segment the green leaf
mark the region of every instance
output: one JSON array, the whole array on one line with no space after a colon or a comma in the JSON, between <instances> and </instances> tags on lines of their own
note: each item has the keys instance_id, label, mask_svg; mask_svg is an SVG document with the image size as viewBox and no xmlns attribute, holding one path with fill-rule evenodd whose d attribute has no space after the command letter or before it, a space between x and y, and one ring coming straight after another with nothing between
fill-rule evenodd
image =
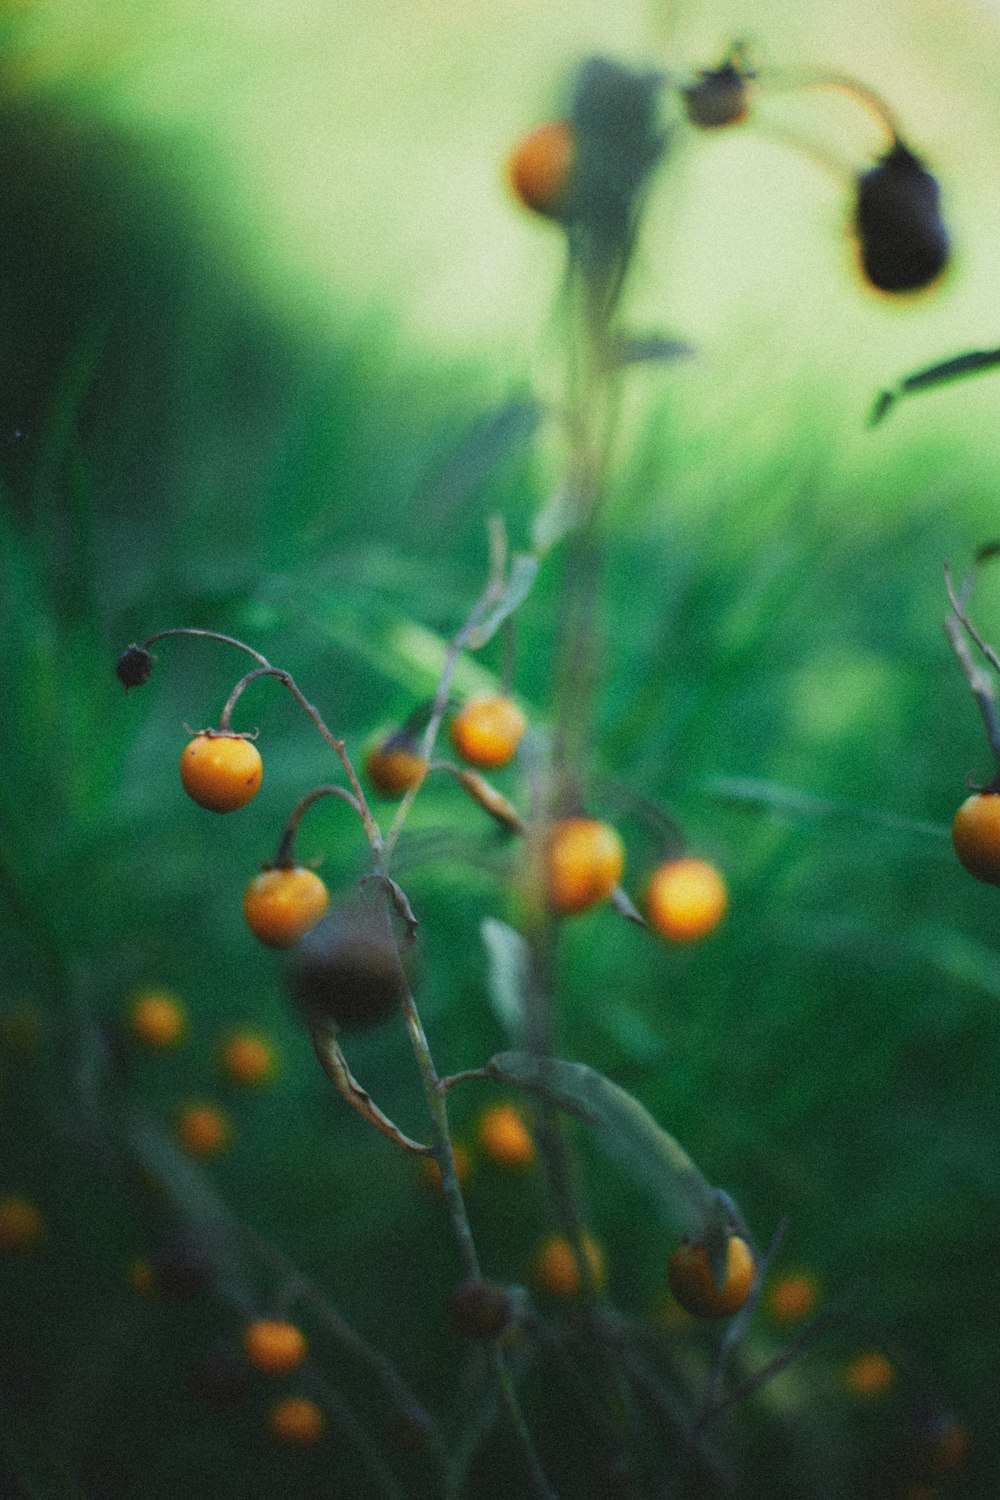
<instances>
[{"instance_id":1,"label":"green leaf","mask_svg":"<svg viewBox=\"0 0 1000 1500\"><path fill-rule=\"evenodd\" d=\"M538 559L530 554L516 554L513 560L504 594L483 621L470 636L467 643L470 649L477 650L488 642L508 617L524 602L534 585L539 569Z\"/></svg>"},{"instance_id":2,"label":"green leaf","mask_svg":"<svg viewBox=\"0 0 1000 1500\"><path fill-rule=\"evenodd\" d=\"M903 379L895 388L881 392L875 402L869 417L869 425L874 426L881 422L895 403L903 396L995 368L1000 365L1000 348L982 351L972 351L925 368Z\"/></svg>"},{"instance_id":3,"label":"green leaf","mask_svg":"<svg viewBox=\"0 0 1000 1500\"><path fill-rule=\"evenodd\" d=\"M621 335L611 341L606 358L607 367L612 370L647 363L661 363L693 357L695 350L683 341L655 333L643 335Z\"/></svg>"},{"instance_id":4,"label":"green leaf","mask_svg":"<svg viewBox=\"0 0 1000 1500\"><path fill-rule=\"evenodd\" d=\"M544 414L544 408L534 399L516 398L474 422L461 436L427 485L428 497L438 509L454 508L478 490L504 462L527 447L535 434Z\"/></svg>"},{"instance_id":5,"label":"green leaf","mask_svg":"<svg viewBox=\"0 0 1000 1500\"><path fill-rule=\"evenodd\" d=\"M488 992L494 1013L510 1039L514 1044L523 1044L525 1039L525 996L527 991L529 954L525 939L509 925L488 916L480 923L480 930L489 960L488 979Z\"/></svg>"},{"instance_id":6,"label":"green leaf","mask_svg":"<svg viewBox=\"0 0 1000 1500\"><path fill-rule=\"evenodd\" d=\"M661 1127L637 1099L602 1074L584 1064L540 1058L521 1052L504 1052L492 1058L486 1066L488 1076L535 1094L593 1127L599 1139L639 1184L652 1192L671 1219L685 1233L705 1244L714 1275L719 1262L718 1245L721 1236L723 1273L730 1211L726 1199L708 1182L678 1142Z\"/></svg>"}]
</instances>

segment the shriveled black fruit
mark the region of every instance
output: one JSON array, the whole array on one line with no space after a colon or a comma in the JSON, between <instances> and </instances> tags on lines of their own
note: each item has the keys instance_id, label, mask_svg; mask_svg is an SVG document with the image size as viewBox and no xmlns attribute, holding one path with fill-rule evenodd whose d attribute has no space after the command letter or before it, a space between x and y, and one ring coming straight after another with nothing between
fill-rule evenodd
<instances>
[{"instance_id":1,"label":"shriveled black fruit","mask_svg":"<svg viewBox=\"0 0 1000 1500\"><path fill-rule=\"evenodd\" d=\"M397 1010L406 991L406 981L390 931L377 917L362 910L340 910L329 913L304 936L298 946L292 977L294 997L310 1022L332 1023L339 1028L359 1029L380 1023Z\"/></svg>"},{"instance_id":2,"label":"shriveled black fruit","mask_svg":"<svg viewBox=\"0 0 1000 1500\"><path fill-rule=\"evenodd\" d=\"M867 279L880 290L895 293L913 291L927 287L943 272L949 257L949 238L940 213L940 188L935 178L909 149L899 141L876 165L858 176L854 226L860 246L862 266Z\"/></svg>"},{"instance_id":3,"label":"shriveled black fruit","mask_svg":"<svg viewBox=\"0 0 1000 1500\"><path fill-rule=\"evenodd\" d=\"M739 124L747 118L749 105L747 79L732 63L727 63L714 70L703 70L698 82L683 89L686 111L691 123L701 128L713 129Z\"/></svg>"},{"instance_id":4,"label":"shriveled black fruit","mask_svg":"<svg viewBox=\"0 0 1000 1500\"><path fill-rule=\"evenodd\" d=\"M140 646L133 644L121 653L116 664L116 674L126 690L145 685L148 681L152 672L154 661L152 654Z\"/></svg>"}]
</instances>

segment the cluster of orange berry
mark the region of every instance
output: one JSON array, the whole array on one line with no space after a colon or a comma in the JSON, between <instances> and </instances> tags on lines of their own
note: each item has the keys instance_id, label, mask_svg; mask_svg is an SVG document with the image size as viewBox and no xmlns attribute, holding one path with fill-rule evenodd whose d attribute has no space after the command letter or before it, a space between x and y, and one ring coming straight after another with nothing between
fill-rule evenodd
<instances>
[{"instance_id":1,"label":"cluster of orange berry","mask_svg":"<svg viewBox=\"0 0 1000 1500\"><path fill-rule=\"evenodd\" d=\"M561 915L580 914L607 898L618 885L625 868L625 852L620 836L611 825L590 817L576 816L556 820L548 830L544 855L544 884L548 906ZM652 929L676 943L695 940L709 934L722 919L729 900L723 877L708 861L694 858L674 858L659 865L650 878L646 898L647 916ZM473 698L451 719L449 732L453 747L465 762L480 769L499 769L513 760L528 725L524 713L508 695ZM378 738L365 757L365 769L371 783L382 796L398 797L420 785L428 769L408 731L397 730Z\"/></svg>"}]
</instances>

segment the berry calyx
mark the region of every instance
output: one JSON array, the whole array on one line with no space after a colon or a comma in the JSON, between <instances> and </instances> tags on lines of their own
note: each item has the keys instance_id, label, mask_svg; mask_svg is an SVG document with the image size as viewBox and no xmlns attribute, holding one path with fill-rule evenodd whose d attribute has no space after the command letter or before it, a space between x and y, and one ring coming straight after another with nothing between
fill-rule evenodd
<instances>
[{"instance_id":1,"label":"berry calyx","mask_svg":"<svg viewBox=\"0 0 1000 1500\"><path fill-rule=\"evenodd\" d=\"M647 890L646 905L649 923L658 934L674 942L696 941L712 932L724 916L728 903L727 888L722 877L713 865L704 860L688 857L665 862L654 871Z\"/></svg>"},{"instance_id":2,"label":"berry calyx","mask_svg":"<svg viewBox=\"0 0 1000 1500\"><path fill-rule=\"evenodd\" d=\"M242 1340L244 1352L249 1363L261 1373L272 1376L285 1376L295 1371L304 1363L308 1350L308 1344L304 1334L295 1324L279 1319L257 1319L245 1328Z\"/></svg>"},{"instance_id":3,"label":"berry calyx","mask_svg":"<svg viewBox=\"0 0 1000 1500\"><path fill-rule=\"evenodd\" d=\"M512 192L523 206L542 216L555 219L562 217L568 202L569 186L576 154L576 140L571 126L567 120L557 120L541 125L522 138L513 149L507 161L507 179Z\"/></svg>"},{"instance_id":4,"label":"berry calyx","mask_svg":"<svg viewBox=\"0 0 1000 1500\"><path fill-rule=\"evenodd\" d=\"M964 868L978 880L1000 886L1000 793L988 791L970 795L959 808L952 823L952 840L957 857Z\"/></svg>"},{"instance_id":5,"label":"berry calyx","mask_svg":"<svg viewBox=\"0 0 1000 1500\"><path fill-rule=\"evenodd\" d=\"M180 771L182 783L189 796L202 807L217 813L224 813L239 809L251 801L260 789L263 773L262 759L254 744L244 736L205 730L189 742L180 758Z\"/></svg>"},{"instance_id":6,"label":"berry calyx","mask_svg":"<svg viewBox=\"0 0 1000 1500\"><path fill-rule=\"evenodd\" d=\"M546 898L552 910L565 915L584 911L607 897L618 883L624 869L625 855L620 837L610 825L584 816L559 820L549 829L545 847L544 870Z\"/></svg>"},{"instance_id":7,"label":"berry calyx","mask_svg":"<svg viewBox=\"0 0 1000 1500\"><path fill-rule=\"evenodd\" d=\"M751 1251L745 1240L735 1234L728 1238L725 1272L721 1286L715 1285L705 1247L699 1242L684 1241L671 1255L667 1269L668 1282L674 1297L684 1310L698 1318L729 1317L743 1306L751 1290L755 1273L755 1262Z\"/></svg>"},{"instance_id":8,"label":"berry calyx","mask_svg":"<svg viewBox=\"0 0 1000 1500\"><path fill-rule=\"evenodd\" d=\"M387 798L398 798L421 783L426 774L427 762L419 754L410 736L399 732L382 739L367 751L364 764L367 776L375 790Z\"/></svg>"},{"instance_id":9,"label":"berry calyx","mask_svg":"<svg viewBox=\"0 0 1000 1500\"><path fill-rule=\"evenodd\" d=\"M496 696L471 699L452 719L449 731L454 748L467 762L482 769L496 769L505 766L513 759L527 726L525 715L508 696Z\"/></svg>"},{"instance_id":10,"label":"berry calyx","mask_svg":"<svg viewBox=\"0 0 1000 1500\"><path fill-rule=\"evenodd\" d=\"M246 887L243 900L244 918L252 934L265 945L276 948L290 947L301 939L325 912L329 902L329 893L323 881L313 870L298 865L263 869Z\"/></svg>"}]
</instances>

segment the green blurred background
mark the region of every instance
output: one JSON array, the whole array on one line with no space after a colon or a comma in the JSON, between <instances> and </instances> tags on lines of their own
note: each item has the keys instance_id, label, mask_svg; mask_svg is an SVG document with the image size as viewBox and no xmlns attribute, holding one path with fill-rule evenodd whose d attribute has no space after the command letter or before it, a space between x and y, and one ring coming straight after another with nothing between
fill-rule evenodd
<instances>
[{"instance_id":1,"label":"green blurred background","mask_svg":"<svg viewBox=\"0 0 1000 1500\"><path fill-rule=\"evenodd\" d=\"M330 1406L332 1434L311 1451L283 1450L265 1430L266 1381L221 1408L192 1383L203 1357L233 1347L244 1315L274 1307L282 1278L236 1225L276 1244L404 1374L458 1442L482 1375L441 1314L458 1268L441 1202L333 1095L285 1003L282 962L252 944L239 898L299 793L330 773L320 742L274 689L255 687L241 711L260 730L266 785L245 815L216 821L184 799L175 772L185 730L214 720L238 670L220 648L167 643L150 686L124 699L111 667L121 647L169 625L199 625L242 635L292 672L354 751L433 689L442 647L482 585L487 515L500 510L518 546L559 470L559 436L495 417L533 393L558 397L560 238L508 202L500 168L511 141L564 104L572 69L593 51L687 75L750 33L772 63L847 70L884 92L941 181L955 264L934 294L896 304L866 288L855 271L844 187L791 139L855 172L883 145L867 117L843 97L773 96L752 126L711 138L680 127L652 198L629 297L635 320L693 343L695 359L631 376L600 602L605 669L594 731L594 770L669 810L731 882L732 908L722 930L695 950L670 951L600 910L567 930L561 973L563 1050L632 1088L767 1238L788 1217L782 1265L811 1267L830 1298L850 1294L851 1319L714 1434L742 1495L887 1495L913 1397L925 1392L970 1423L971 1458L947 1492L982 1497L996 1489L997 1005L996 897L957 868L946 832L969 772L990 775L978 714L942 634L944 557L961 566L995 531L997 381L988 377L909 400L877 431L864 426L875 392L921 364L1000 340L995 7L924 0L738 6L554 4L187 2L23 0L0 9L0 164L5 200L0 279L0 757L0 1191L35 1201L48 1229L34 1252L4 1254L0 1287L0 1493L20 1497L377 1494L360 1430L403 1495L440 1494L432 1468L315 1314L302 1314L316 1351L307 1379ZM509 849L433 780L419 797L400 869L422 923L421 1006L441 1070L475 1066L505 1042L488 1000L480 918L508 916ZM613 1299L657 1328L671 1228L580 1139L589 1216L609 1255ZM474 1154L469 1206L488 1270L524 1282L546 1221L541 1195ZM571 1396L536 1368L525 1376L529 1410L564 1496L605 1493ZM232 1116L231 1148L205 1168L167 1157L167 1200L135 1183L136 1152L156 1155L182 1101L210 1098ZM418 1081L403 1033L391 1025L351 1045L355 1071L406 1130L424 1128ZM519 617L518 689L540 723L547 715L559 561L554 557ZM214 1284L186 1298L137 1296L127 1267L191 1235L214 1266ZM171 986L191 1014L184 1045L165 1057L145 1053L123 1026L129 995L147 983ZM301 835L334 890L350 889L365 849L341 806L321 804ZM280 1057L273 1087L243 1092L219 1076L216 1047L235 1024L266 1032ZM861 1403L844 1392L843 1361L871 1346L889 1351L901 1373L885 1399ZM697 1390L711 1336L687 1329L667 1334L657 1356L680 1399ZM623 828L634 893L657 853L623 795L595 781L594 806ZM488 1443L468 1493L514 1494L514 1460ZM1000 635L1000 586L987 574L976 601L986 634ZM483 1086L454 1094L457 1133L471 1144ZM747 1349L751 1368L788 1336L760 1317ZM496 646L458 679L468 689L500 668Z\"/></svg>"}]
</instances>

